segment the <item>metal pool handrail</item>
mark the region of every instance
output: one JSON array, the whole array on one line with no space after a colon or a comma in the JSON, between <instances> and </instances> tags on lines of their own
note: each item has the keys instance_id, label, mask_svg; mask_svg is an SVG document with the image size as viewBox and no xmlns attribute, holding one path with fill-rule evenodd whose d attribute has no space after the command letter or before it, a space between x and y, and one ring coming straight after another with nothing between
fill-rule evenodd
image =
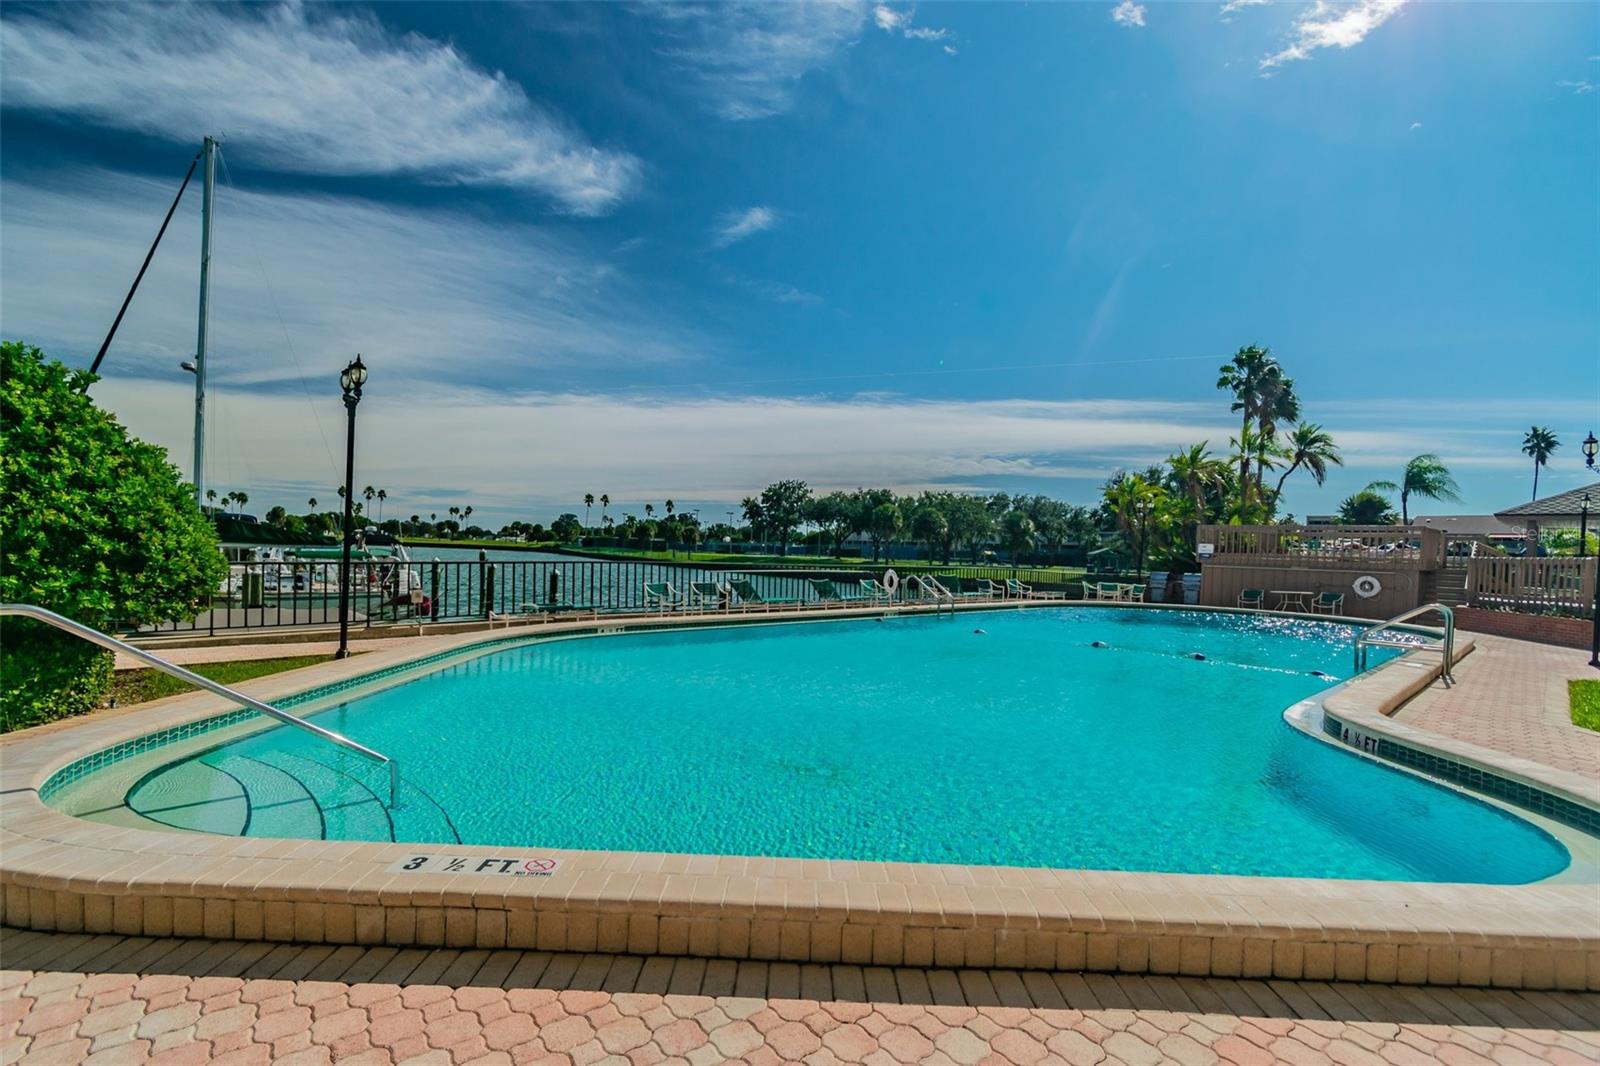
<instances>
[{"instance_id":1,"label":"metal pool handrail","mask_svg":"<svg viewBox=\"0 0 1600 1066\"><path fill-rule=\"evenodd\" d=\"M397 806L399 772L397 763L387 756L341 735L160 658L142 649L44 608L25 604L0 604L0 616L19 616L35 619L109 650L125 653L164 673L243 705L247 708L308 732L329 742L385 765L389 775L389 808Z\"/></svg>"},{"instance_id":2,"label":"metal pool handrail","mask_svg":"<svg viewBox=\"0 0 1600 1066\"><path fill-rule=\"evenodd\" d=\"M1443 658L1441 679L1449 684L1454 682L1452 669L1454 654L1455 622L1452 607L1439 603L1430 603L1415 608L1367 628L1356 639L1354 647L1354 667L1357 674L1366 668L1366 648L1377 646L1441 651ZM1434 647L1378 638L1372 635L1392 626L1430 612L1438 612L1444 619L1442 644Z\"/></svg>"}]
</instances>

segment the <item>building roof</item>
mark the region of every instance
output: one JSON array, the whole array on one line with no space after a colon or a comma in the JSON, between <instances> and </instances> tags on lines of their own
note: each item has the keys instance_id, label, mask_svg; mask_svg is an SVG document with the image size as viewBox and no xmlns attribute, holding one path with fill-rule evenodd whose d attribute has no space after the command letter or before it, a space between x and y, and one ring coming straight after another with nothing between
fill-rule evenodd
<instances>
[{"instance_id":1,"label":"building roof","mask_svg":"<svg viewBox=\"0 0 1600 1066\"><path fill-rule=\"evenodd\" d=\"M1591 514L1600 514L1600 485L1580 486L1581 487L1495 512L1496 517L1505 519L1526 518L1549 518L1578 520L1582 509L1582 501L1585 496L1589 497Z\"/></svg>"},{"instance_id":2,"label":"building roof","mask_svg":"<svg viewBox=\"0 0 1600 1066\"><path fill-rule=\"evenodd\" d=\"M1523 536L1525 529L1524 524L1505 521L1497 515L1432 515L1428 516L1414 516L1411 520L1411 525L1440 530L1447 535L1468 536L1494 536L1498 535Z\"/></svg>"}]
</instances>

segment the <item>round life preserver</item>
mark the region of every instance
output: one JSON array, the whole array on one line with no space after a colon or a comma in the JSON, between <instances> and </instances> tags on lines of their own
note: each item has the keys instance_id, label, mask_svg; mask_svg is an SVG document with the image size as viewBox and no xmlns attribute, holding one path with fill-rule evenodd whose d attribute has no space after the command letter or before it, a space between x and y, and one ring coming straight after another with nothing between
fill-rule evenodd
<instances>
[{"instance_id":1,"label":"round life preserver","mask_svg":"<svg viewBox=\"0 0 1600 1066\"><path fill-rule=\"evenodd\" d=\"M1352 581L1352 589L1358 595L1364 598L1371 598L1379 594L1382 590L1382 584L1376 576L1370 575L1363 575Z\"/></svg>"},{"instance_id":2,"label":"round life preserver","mask_svg":"<svg viewBox=\"0 0 1600 1066\"><path fill-rule=\"evenodd\" d=\"M886 570L881 579L881 584L888 593L893 594L897 591L899 581L899 577L895 570L891 568Z\"/></svg>"}]
</instances>

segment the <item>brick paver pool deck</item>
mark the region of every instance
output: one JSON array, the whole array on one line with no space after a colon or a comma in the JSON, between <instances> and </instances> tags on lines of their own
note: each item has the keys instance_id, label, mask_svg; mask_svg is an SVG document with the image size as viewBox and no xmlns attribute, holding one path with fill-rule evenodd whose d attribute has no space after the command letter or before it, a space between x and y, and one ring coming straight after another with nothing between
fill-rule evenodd
<instances>
[{"instance_id":1,"label":"brick paver pool deck","mask_svg":"<svg viewBox=\"0 0 1600 1066\"><path fill-rule=\"evenodd\" d=\"M150 1064L381 1064L666 1063L1040 1063L1343 1063L1347 1064L1600 1062L1600 997L1595 994L1117 975L805 965L661 957L285 945L268 943L53 934L2 930L0 934L0 1063L48 1066Z\"/></svg>"},{"instance_id":2,"label":"brick paver pool deck","mask_svg":"<svg viewBox=\"0 0 1600 1066\"><path fill-rule=\"evenodd\" d=\"M1573 725L1568 712L1567 680L1575 678L1600 678L1600 671L1588 665L1588 652L1473 633L1476 649L1456 666L1456 685L1448 687L1437 681L1395 713L1396 720L1429 731L1600 780L1600 733Z\"/></svg>"}]
</instances>

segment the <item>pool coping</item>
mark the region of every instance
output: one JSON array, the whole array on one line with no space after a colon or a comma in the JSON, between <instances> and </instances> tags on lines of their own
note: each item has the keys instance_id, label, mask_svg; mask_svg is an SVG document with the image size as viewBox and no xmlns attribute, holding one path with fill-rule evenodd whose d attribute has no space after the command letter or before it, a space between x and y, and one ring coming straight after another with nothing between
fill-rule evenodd
<instances>
[{"instance_id":1,"label":"pool coping","mask_svg":"<svg viewBox=\"0 0 1600 1066\"><path fill-rule=\"evenodd\" d=\"M660 954L896 966L993 967L1600 990L1600 914L1593 885L1544 882L1517 886L1464 885L512 848L242 838L124 828L75 818L44 805L38 791L62 766L124 740L213 717L231 706L219 697L195 692L118 715L25 733L0 742L0 922L42 930L315 942ZM1395 722L1385 714L1440 672L1431 657L1412 651L1322 694L1326 714L1394 744L1439 754L1600 809L1592 784ZM410 664L434 654L460 655L487 641L482 632L439 638L437 644L369 653L251 682L241 688L268 701ZM536 855L558 863L549 876L397 872L393 867L416 855L446 853L493 868ZM713 618L737 623L860 618L885 610L856 607ZM592 620L536 624L493 638L495 642L596 630ZM604 630L706 624L705 616L603 618ZM960 604L958 611L1065 605L1062 600ZM1067 605L1147 610L1188 607L1067 600Z\"/></svg>"}]
</instances>

